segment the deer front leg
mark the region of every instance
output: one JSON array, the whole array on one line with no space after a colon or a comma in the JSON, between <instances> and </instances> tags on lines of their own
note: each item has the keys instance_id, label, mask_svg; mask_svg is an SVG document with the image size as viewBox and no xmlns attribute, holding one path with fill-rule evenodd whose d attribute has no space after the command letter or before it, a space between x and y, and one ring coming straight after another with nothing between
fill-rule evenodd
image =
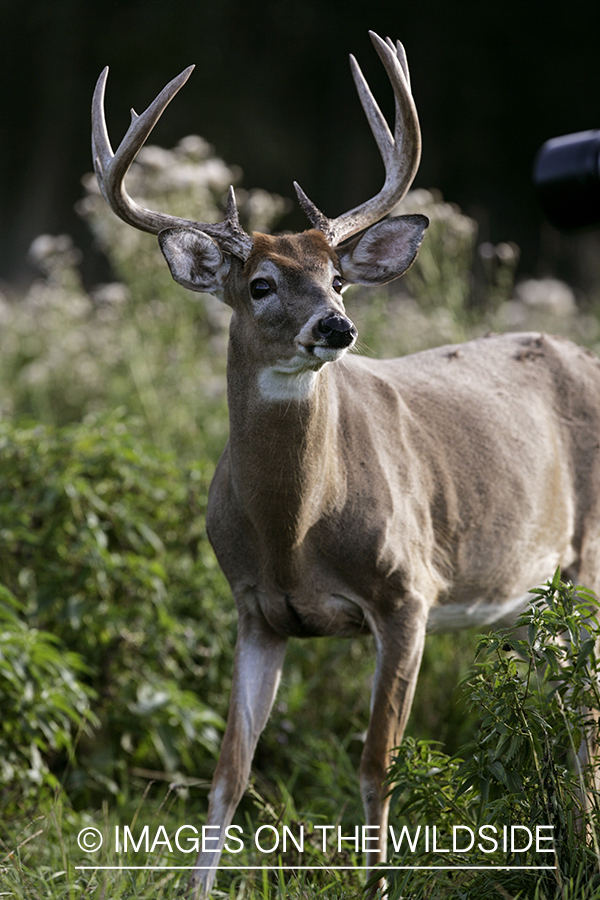
<instances>
[{"instance_id":1,"label":"deer front leg","mask_svg":"<svg viewBox=\"0 0 600 900\"><path fill-rule=\"evenodd\" d=\"M194 899L209 896L216 875L217 868L226 837L226 832L247 784L256 744L268 718L276 693L280 678L287 641L270 630L264 621L244 613L239 620L234 663L232 690L228 719L217 766L211 787L205 844L207 848L197 858L195 870L190 880L189 893Z\"/></svg>"},{"instance_id":2,"label":"deer front leg","mask_svg":"<svg viewBox=\"0 0 600 900\"><path fill-rule=\"evenodd\" d=\"M391 761L391 750L400 743L410 711L424 646L426 615L420 602L407 601L400 612L401 622L381 622L374 632L377 651L377 665L372 693L370 720L360 766L360 782L366 825L372 827L366 833L369 838L366 863L369 873L379 863L386 862L389 801L384 784L386 773ZM385 883L382 878L372 888L368 896L373 897L379 888L384 889Z\"/></svg>"}]
</instances>

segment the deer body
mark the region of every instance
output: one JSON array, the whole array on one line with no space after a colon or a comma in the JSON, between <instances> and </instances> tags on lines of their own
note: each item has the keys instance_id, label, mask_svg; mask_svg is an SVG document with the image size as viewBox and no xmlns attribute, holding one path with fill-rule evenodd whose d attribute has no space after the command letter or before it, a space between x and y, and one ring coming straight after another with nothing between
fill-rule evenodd
<instances>
[{"instance_id":1,"label":"deer body","mask_svg":"<svg viewBox=\"0 0 600 900\"><path fill-rule=\"evenodd\" d=\"M504 616L513 601L522 606L529 586L548 577L559 565L567 570L577 561L595 498L591 488L598 480L597 445L584 436L600 434L600 364L569 342L538 335L508 335L484 338L459 347L444 347L396 360L383 361L351 357L322 371L311 397L301 401L248 401L240 391L231 397L231 437L212 484L207 522L210 539L236 596L254 598L256 612L281 636L349 635L372 629L378 615L397 614L405 596L421 596L429 630L487 624ZM238 402L251 419L242 426L235 412ZM570 396L577 402L571 411L564 407ZM492 411L488 403L491 391L496 395ZM256 399L256 389L249 383L246 390Z\"/></svg>"},{"instance_id":2,"label":"deer body","mask_svg":"<svg viewBox=\"0 0 600 900\"><path fill-rule=\"evenodd\" d=\"M386 166L386 181L378 196L334 220L327 219L297 186L300 201L314 228L300 234L277 237L245 233L239 225L233 192L222 224L190 222L140 208L125 192L122 179L158 117L189 75L190 69L171 82L140 117L133 113L131 128L113 155L101 108L106 72L100 77L93 104L94 163L103 194L119 217L156 235L175 280L189 289L218 294L232 308L227 375L231 435L210 488L207 531L231 587L239 614L230 712L211 792L207 822L212 848L200 854L191 886L204 895L210 892L229 825L245 788L256 743L272 708L289 637L373 634L377 655L370 719L361 761L360 778L366 823L380 836L366 860L370 868L385 859L388 803L383 784L392 748L400 743L410 708L427 630L488 624L526 605L528 589L551 576L557 566L574 571L592 590L600 587L600 362L568 341L540 335L510 335L482 338L457 347L443 347L395 360L374 360L349 354L358 335L344 308L342 293L347 283L383 284L399 276L413 261L428 223L422 215L383 219L409 188L420 156L419 130L402 46L371 36L392 83L396 101L396 128L392 135L354 62L356 86Z\"/></svg>"},{"instance_id":3,"label":"deer body","mask_svg":"<svg viewBox=\"0 0 600 900\"><path fill-rule=\"evenodd\" d=\"M247 360L248 332L255 322L254 310L231 299L234 309L229 348L230 439L211 486L207 522L209 536L235 597L240 617L237 671L258 680L256 730L245 734L243 723L254 704L246 684L234 687L228 727L215 780L209 824L228 822L246 783L254 747L275 695L288 637L373 634L377 650L377 672L373 692L373 707L360 769L367 824L386 829L387 805L382 784L392 748L399 743L409 713L426 631L489 624L525 607L528 588L549 578L558 566L584 571L587 583L595 583L600 517L597 489L600 482L600 362L568 341L536 334L491 336L456 347L443 347L392 361L352 356L322 364L306 388L303 370L290 372L287 389L261 390L265 369L278 365L281 372L296 354L294 342L266 341L264 354ZM324 263L320 292L313 274L303 276L307 283L294 286L289 336L302 324L335 312L346 315L339 299L328 289L329 269ZM232 790L231 773L242 755L245 760L241 782ZM269 242L281 272L286 267L275 238ZM383 846L367 860L371 866L386 857ZM282 302L271 312L281 330ZM213 853L199 859L199 865L213 865Z\"/></svg>"}]
</instances>

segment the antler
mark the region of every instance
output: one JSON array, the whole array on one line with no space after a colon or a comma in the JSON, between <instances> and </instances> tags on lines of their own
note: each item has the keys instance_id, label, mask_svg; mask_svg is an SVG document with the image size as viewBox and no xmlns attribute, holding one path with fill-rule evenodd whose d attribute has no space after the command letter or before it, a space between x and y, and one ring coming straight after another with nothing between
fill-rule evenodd
<instances>
[{"instance_id":1,"label":"antler","mask_svg":"<svg viewBox=\"0 0 600 900\"><path fill-rule=\"evenodd\" d=\"M117 151L113 153L107 130L104 111L104 96L109 67L104 69L98 80L92 101L92 148L94 167L101 191L108 204L118 217L137 228L154 234L174 226L185 226L198 228L216 240L222 249L246 260L252 248L252 239L240 226L233 187L230 188L225 218L221 223L202 223L168 215L141 207L128 195L123 183L125 176L138 153L168 104L190 76L194 66L190 66L168 84L144 112L139 116L131 109L131 124Z\"/></svg>"},{"instance_id":2,"label":"antler","mask_svg":"<svg viewBox=\"0 0 600 900\"><path fill-rule=\"evenodd\" d=\"M350 56L351 68L361 103L383 159L386 175L383 187L377 195L368 201L334 219L327 218L308 198L298 184L294 183L301 207L315 228L323 232L334 247L346 239L378 221L396 206L409 189L418 168L421 152L421 141L419 124L415 105L411 94L409 71L403 46L399 41L395 46L389 38L384 42L375 32L369 32L373 44L388 74L395 96L395 127L393 136L354 57Z\"/></svg>"}]
</instances>

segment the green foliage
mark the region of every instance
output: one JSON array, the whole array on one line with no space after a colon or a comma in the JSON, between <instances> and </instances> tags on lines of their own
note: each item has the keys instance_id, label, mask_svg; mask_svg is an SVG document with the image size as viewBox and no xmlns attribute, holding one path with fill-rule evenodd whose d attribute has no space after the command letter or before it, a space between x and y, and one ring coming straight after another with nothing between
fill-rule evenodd
<instances>
[{"instance_id":1,"label":"green foliage","mask_svg":"<svg viewBox=\"0 0 600 900\"><path fill-rule=\"evenodd\" d=\"M598 766L578 767L574 751L595 726L586 710L598 707L595 644L600 630L590 595L556 579L539 591L533 609L523 614L516 628L483 636L474 669L462 687L480 715L476 737L451 758L435 743L405 738L390 772L392 803L390 823L398 837L404 824L413 838L417 827L437 825L439 847L450 848L452 828L460 825L458 847L464 847L471 829L488 850L490 839L482 840L477 830L487 825L498 828L498 848L494 853L423 852L423 840L414 854L404 838L402 850L391 856L390 864L412 868L390 876L390 897L483 900L526 897L542 900L598 900L600 893L596 831L598 807L592 779ZM58 800L51 812L28 824L4 847L15 849L0 862L5 868L4 883L14 897L74 897L177 897L187 875L171 871L108 872L75 870L79 864L113 865L120 860L111 850L115 825L134 822L138 833L147 823L153 833L160 824L172 838L177 826L199 820L189 792L175 787L123 803L118 813L74 814ZM250 789L241 821L248 835L264 823L296 833L300 824L339 822L348 834L363 817L353 781L354 762L349 757L353 734L341 742L322 739L308 727L304 735L305 754L292 749L294 772L277 785ZM351 898L361 893L360 873L247 871L219 874L218 895L234 898ZM505 825L522 829L553 826L555 853L547 856L532 849L521 853L502 849L501 829ZM102 852L90 858L77 849L77 832L90 824L106 836ZM322 866L319 848L308 840L301 861L292 847L270 864ZM418 871L416 865L456 866L482 862L495 870ZM182 864L182 860L160 849L151 860L154 865ZM256 866L261 860L249 845L236 861L241 866ZM337 865L360 865L362 861L346 850L332 861ZM533 872L503 868L499 866L549 865L556 868ZM307 793L296 769L310 772L314 788ZM589 793L591 806L582 805L582 791ZM141 852L136 864L148 865L148 858Z\"/></svg>"},{"instance_id":2,"label":"green foliage","mask_svg":"<svg viewBox=\"0 0 600 900\"><path fill-rule=\"evenodd\" d=\"M92 737L82 736L65 782L73 796L94 784L115 794L122 790L127 767L134 766L174 773L183 768L196 774L209 771L217 748L230 674L234 623L232 604L222 604L228 590L205 537L203 520L212 466L199 462L186 468L159 454L135 436L135 423L116 416L55 431L39 426L17 428L7 423L0 424L0 452L3 463L0 475L0 567L4 589L16 597L26 615L29 627L51 631L57 652L74 651L86 662L84 680L94 691L93 712L98 724Z\"/></svg>"},{"instance_id":3,"label":"green foliage","mask_svg":"<svg viewBox=\"0 0 600 900\"><path fill-rule=\"evenodd\" d=\"M479 723L475 736L451 758L434 743L407 739L399 750L389 773L392 790L392 815L390 821L398 833L405 824L413 836L417 827L435 826L442 836L438 845L451 851L422 853L418 860L406 842L391 862L395 865L455 866L494 865L494 871L465 871L413 870L395 877L392 897L465 897L471 900L520 896L545 898L600 897L599 859L597 836L599 806L595 783L597 762L582 763L581 747L586 751L583 758L592 761L598 730L593 710L599 709L597 643L600 633L594 598L584 589L561 582L559 573L543 588L531 592L538 597L513 628L481 637L476 668L463 685L469 704L478 711ZM516 850L503 843L503 827L517 827L517 834L553 834L551 855L536 851L536 841L528 851L518 852L528 842L519 840ZM459 849L470 834L481 835L488 835L469 854L450 848L456 828ZM503 869L499 866L552 866L551 870L529 871ZM498 839L495 851L489 837Z\"/></svg>"},{"instance_id":4,"label":"green foliage","mask_svg":"<svg viewBox=\"0 0 600 900\"><path fill-rule=\"evenodd\" d=\"M58 781L50 770L52 757L62 752L70 756L74 754L76 737L90 730L88 726L97 724L89 708L95 694L83 682L88 671L77 653L64 651L55 635L30 626L22 618L23 609L9 590L0 584L0 807L6 812L38 798L40 790L56 788Z\"/></svg>"}]
</instances>

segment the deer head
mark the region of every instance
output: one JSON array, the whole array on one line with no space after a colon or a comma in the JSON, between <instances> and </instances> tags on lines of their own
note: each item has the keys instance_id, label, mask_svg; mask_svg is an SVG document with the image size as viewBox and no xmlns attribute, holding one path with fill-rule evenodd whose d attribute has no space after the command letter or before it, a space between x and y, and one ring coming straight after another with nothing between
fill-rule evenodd
<instances>
[{"instance_id":1,"label":"deer head","mask_svg":"<svg viewBox=\"0 0 600 900\"><path fill-rule=\"evenodd\" d=\"M103 101L108 69L104 70L97 84L92 106L94 167L104 197L115 213L131 226L159 235L160 245L175 280L190 290L214 293L237 310L247 306L248 294L257 317L267 321L267 310L287 305L298 290L297 266L312 267L313 283L319 282L322 294L330 298L319 319L301 327L312 334L311 341L299 337L299 346L316 348L308 353L318 359L328 350L342 350L352 345L356 331L344 314L340 295L347 284L381 285L400 276L414 260L429 220L421 215L398 216L381 222L407 192L419 165L421 145L418 119L412 95L404 48L371 33L372 42L387 71L394 93L396 110L394 135L389 128L353 56L351 66L358 93L384 162L386 175L382 189L374 198L334 219L327 218L295 183L300 203L314 229L301 235L277 238L245 233L240 224L232 187L223 222L212 224L192 221L145 209L129 197L123 183L125 175L168 103L188 79L193 67L189 67L169 83L140 117L132 110L132 122L116 153L112 151L105 123Z\"/></svg>"}]
</instances>

